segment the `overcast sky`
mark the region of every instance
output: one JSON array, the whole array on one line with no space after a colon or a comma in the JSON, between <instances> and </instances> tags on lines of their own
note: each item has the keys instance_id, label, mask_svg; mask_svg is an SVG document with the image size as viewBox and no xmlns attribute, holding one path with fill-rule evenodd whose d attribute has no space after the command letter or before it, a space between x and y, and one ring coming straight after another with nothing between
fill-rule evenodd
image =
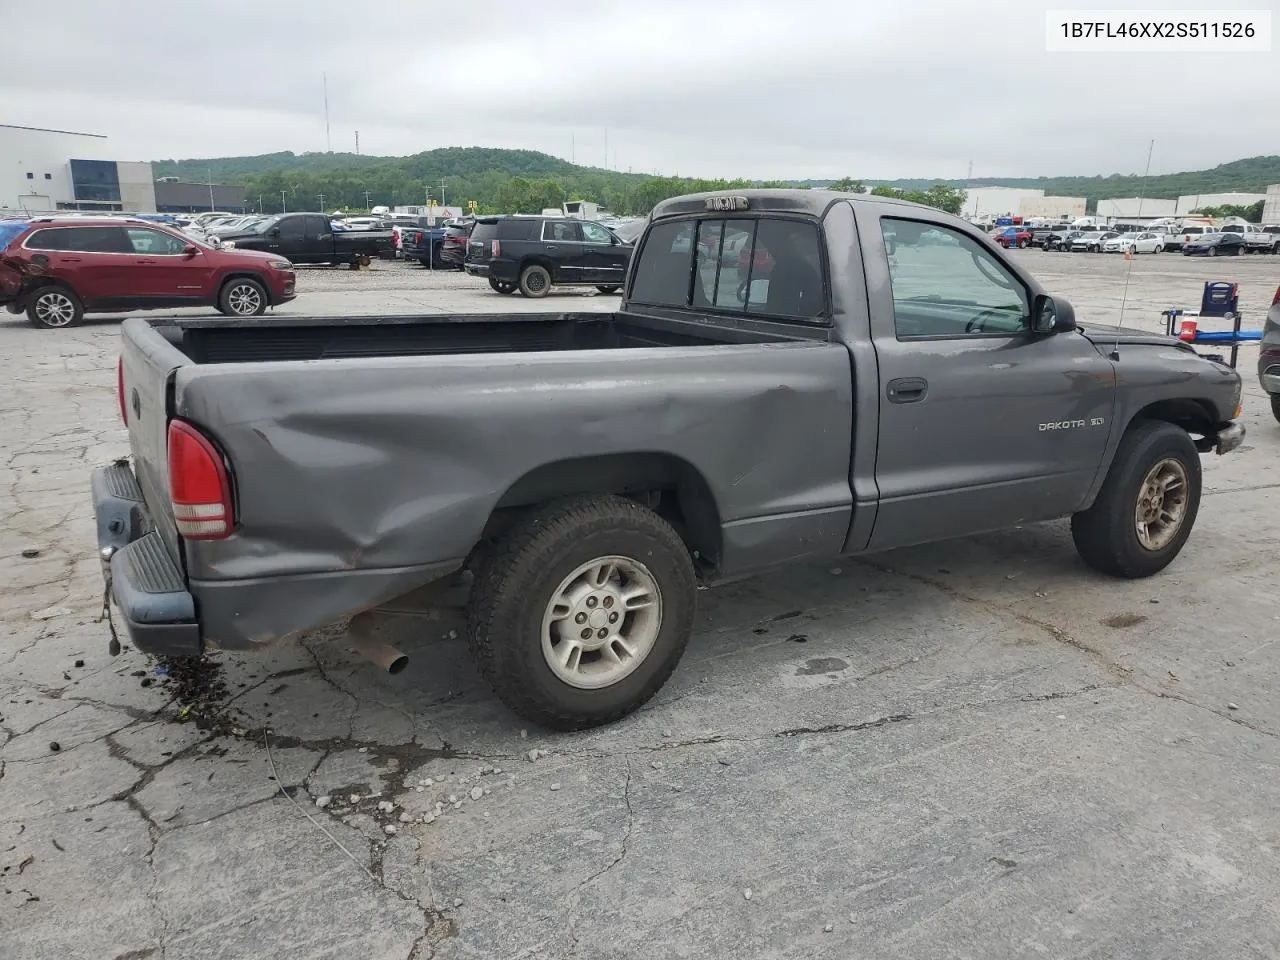
<instances>
[{"instance_id":1,"label":"overcast sky","mask_svg":"<svg viewBox=\"0 0 1280 960\"><path fill-rule=\"evenodd\" d=\"M5 67L0 76L0 122L107 134L114 159L142 160L326 149L322 72L327 72L333 150L352 150L358 128L362 154L398 155L454 145L529 148L599 166L607 164L618 169L694 176L799 177L964 177L972 160L974 176L1141 173L1154 137L1153 173L1195 169L1242 157L1280 153L1280 54L1052 54L1045 51L1045 9L1212 7L1212 0L1111 3L1100 0L562 0L366 0L357 4L292 0L67 0L44 6L0 0ZM1222 5L1275 10L1280 0L1222 0Z\"/></svg>"}]
</instances>

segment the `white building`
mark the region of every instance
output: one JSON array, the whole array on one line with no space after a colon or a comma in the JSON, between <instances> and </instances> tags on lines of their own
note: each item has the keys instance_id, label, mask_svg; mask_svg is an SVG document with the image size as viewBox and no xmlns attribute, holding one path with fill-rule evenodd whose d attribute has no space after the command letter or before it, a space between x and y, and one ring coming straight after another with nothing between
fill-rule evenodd
<instances>
[{"instance_id":1,"label":"white building","mask_svg":"<svg viewBox=\"0 0 1280 960\"><path fill-rule=\"evenodd\" d=\"M1023 218L1048 218L1064 220L1070 220L1084 215L1086 210L1086 198L1042 195L1035 197L1025 197L1019 203L1017 211Z\"/></svg>"},{"instance_id":2,"label":"white building","mask_svg":"<svg viewBox=\"0 0 1280 960\"><path fill-rule=\"evenodd\" d=\"M107 138L101 135L0 124L0 211L19 212L48 212L60 209L74 209L77 202L90 206L117 209L110 203L121 203L119 173L106 158L108 147ZM138 171L130 171L126 178L131 181L139 179ZM146 169L144 180L150 181L150 165L142 164ZM139 191L131 184L131 194Z\"/></svg>"},{"instance_id":3,"label":"white building","mask_svg":"<svg viewBox=\"0 0 1280 960\"><path fill-rule=\"evenodd\" d=\"M1264 204L1263 214L1261 223L1271 225L1280 224L1280 183L1268 186Z\"/></svg>"},{"instance_id":4,"label":"white building","mask_svg":"<svg viewBox=\"0 0 1280 960\"><path fill-rule=\"evenodd\" d=\"M968 217L981 218L1020 214L1020 205L1025 200L1044 199L1044 189L1013 188L994 186L965 187L966 198L961 213Z\"/></svg>"},{"instance_id":5,"label":"white building","mask_svg":"<svg viewBox=\"0 0 1280 960\"><path fill-rule=\"evenodd\" d=\"M1147 220L1178 215L1178 201L1170 199L1146 198L1111 198L1097 201L1097 216L1116 219L1137 220Z\"/></svg>"},{"instance_id":6,"label":"white building","mask_svg":"<svg viewBox=\"0 0 1280 960\"><path fill-rule=\"evenodd\" d=\"M1217 207L1227 205L1248 206L1266 200L1266 194L1240 193L1217 193L1217 194L1183 195L1178 198L1176 213L1180 216L1191 215L1194 210L1209 207Z\"/></svg>"}]
</instances>

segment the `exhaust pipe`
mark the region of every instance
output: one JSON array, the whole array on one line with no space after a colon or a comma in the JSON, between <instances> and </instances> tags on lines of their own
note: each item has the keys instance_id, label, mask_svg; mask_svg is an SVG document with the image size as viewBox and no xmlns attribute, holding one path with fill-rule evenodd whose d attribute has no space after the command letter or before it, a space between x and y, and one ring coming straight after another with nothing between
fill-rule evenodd
<instances>
[{"instance_id":1,"label":"exhaust pipe","mask_svg":"<svg viewBox=\"0 0 1280 960\"><path fill-rule=\"evenodd\" d=\"M349 635L356 651L384 671L393 675L402 671L408 664L408 656L393 646L377 639L374 635L371 613L364 613L352 618L349 627Z\"/></svg>"}]
</instances>

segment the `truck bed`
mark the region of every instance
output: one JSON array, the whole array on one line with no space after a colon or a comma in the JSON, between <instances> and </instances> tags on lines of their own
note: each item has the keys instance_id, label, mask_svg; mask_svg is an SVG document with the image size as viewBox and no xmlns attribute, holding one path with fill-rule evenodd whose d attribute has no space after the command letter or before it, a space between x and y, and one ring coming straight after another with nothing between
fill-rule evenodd
<instances>
[{"instance_id":1,"label":"truck bed","mask_svg":"<svg viewBox=\"0 0 1280 960\"><path fill-rule=\"evenodd\" d=\"M797 338L780 333L729 328L616 313L561 313L372 317L208 319L152 321L158 332L196 364L214 364L374 357L447 355L452 354L624 349L781 342Z\"/></svg>"}]
</instances>

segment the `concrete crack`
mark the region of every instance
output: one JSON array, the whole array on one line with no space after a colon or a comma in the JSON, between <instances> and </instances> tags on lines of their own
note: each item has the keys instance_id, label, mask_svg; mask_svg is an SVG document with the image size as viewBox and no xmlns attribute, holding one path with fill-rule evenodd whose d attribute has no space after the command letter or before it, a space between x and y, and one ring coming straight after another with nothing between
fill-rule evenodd
<instances>
[{"instance_id":1,"label":"concrete crack","mask_svg":"<svg viewBox=\"0 0 1280 960\"><path fill-rule=\"evenodd\" d=\"M630 757L624 756L626 767L626 774L623 793L623 799L627 815L627 820L621 840L619 852L608 864L585 879L574 888L576 893L616 867L624 860L627 854L630 840L634 826L634 811L631 803L630 792L632 781L632 769Z\"/></svg>"}]
</instances>

